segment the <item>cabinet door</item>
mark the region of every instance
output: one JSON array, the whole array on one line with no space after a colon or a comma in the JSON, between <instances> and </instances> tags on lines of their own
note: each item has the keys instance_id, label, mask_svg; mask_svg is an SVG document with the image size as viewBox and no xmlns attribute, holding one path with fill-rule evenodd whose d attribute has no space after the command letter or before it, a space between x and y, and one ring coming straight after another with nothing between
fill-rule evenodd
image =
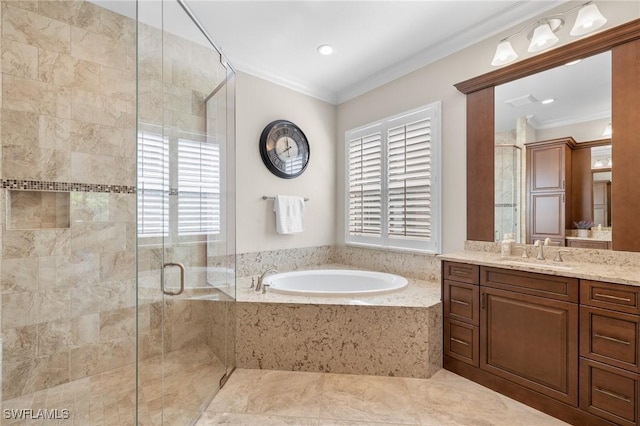
<instances>
[{"instance_id":1,"label":"cabinet door","mask_svg":"<svg viewBox=\"0 0 640 426\"><path fill-rule=\"evenodd\" d=\"M563 245L565 240L565 204L566 200L564 191L560 193L534 193L530 194L529 218L530 234L531 244L535 239L543 240L548 237L552 240Z\"/></svg>"},{"instance_id":2,"label":"cabinet door","mask_svg":"<svg viewBox=\"0 0 640 426\"><path fill-rule=\"evenodd\" d=\"M481 288L481 297L480 368L565 403L577 406L578 400L578 308L576 304L489 288Z\"/></svg>"},{"instance_id":3,"label":"cabinet door","mask_svg":"<svg viewBox=\"0 0 640 426\"><path fill-rule=\"evenodd\" d=\"M543 191L564 191L566 184L565 180L566 172L565 163L566 165L566 146L563 144L558 146L538 148L531 149L527 154L530 155L529 162L530 168L529 172L531 185L530 189L532 192Z\"/></svg>"}]
</instances>

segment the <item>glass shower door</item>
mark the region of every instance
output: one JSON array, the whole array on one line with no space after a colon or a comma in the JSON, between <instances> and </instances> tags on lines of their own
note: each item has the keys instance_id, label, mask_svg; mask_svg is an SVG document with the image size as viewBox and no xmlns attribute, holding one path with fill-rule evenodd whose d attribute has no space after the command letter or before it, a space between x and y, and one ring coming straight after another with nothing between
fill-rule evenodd
<instances>
[{"instance_id":1,"label":"glass shower door","mask_svg":"<svg viewBox=\"0 0 640 426\"><path fill-rule=\"evenodd\" d=\"M138 259L138 420L140 424L191 425L206 407L235 364L233 338L233 302L235 298L235 184L233 123L235 95L232 70L178 1L166 0L160 2L138 2L138 228L137 237Z\"/></svg>"}]
</instances>

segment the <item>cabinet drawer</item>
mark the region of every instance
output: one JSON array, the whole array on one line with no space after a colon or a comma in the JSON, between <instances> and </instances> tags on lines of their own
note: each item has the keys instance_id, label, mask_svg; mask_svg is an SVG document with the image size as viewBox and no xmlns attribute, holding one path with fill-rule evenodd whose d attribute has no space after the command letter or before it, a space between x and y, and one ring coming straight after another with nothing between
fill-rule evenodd
<instances>
[{"instance_id":1,"label":"cabinet drawer","mask_svg":"<svg viewBox=\"0 0 640 426\"><path fill-rule=\"evenodd\" d=\"M567 239L567 246L577 248L600 249L610 249L610 242L597 240L591 240L593 241L585 240L579 240Z\"/></svg>"},{"instance_id":2,"label":"cabinet drawer","mask_svg":"<svg viewBox=\"0 0 640 426\"><path fill-rule=\"evenodd\" d=\"M447 318L444 318L444 354L477 367L479 366L479 332L478 327Z\"/></svg>"},{"instance_id":3,"label":"cabinet drawer","mask_svg":"<svg viewBox=\"0 0 640 426\"><path fill-rule=\"evenodd\" d=\"M634 314L640 314L640 287L628 286L624 285L585 280L581 280L580 287L580 304L604 308Z\"/></svg>"},{"instance_id":4,"label":"cabinet drawer","mask_svg":"<svg viewBox=\"0 0 640 426\"><path fill-rule=\"evenodd\" d=\"M443 264L443 278L446 280L452 280L477 285L479 282L479 265L474 265L444 261Z\"/></svg>"},{"instance_id":5,"label":"cabinet drawer","mask_svg":"<svg viewBox=\"0 0 640 426\"><path fill-rule=\"evenodd\" d=\"M640 362L638 351L639 345L640 317L601 309L582 306L580 310L580 352L582 356L636 372L640 371Z\"/></svg>"},{"instance_id":6,"label":"cabinet drawer","mask_svg":"<svg viewBox=\"0 0 640 426\"><path fill-rule=\"evenodd\" d=\"M449 318L475 325L479 325L479 286L452 281L444 280L444 315Z\"/></svg>"},{"instance_id":7,"label":"cabinet drawer","mask_svg":"<svg viewBox=\"0 0 640 426\"><path fill-rule=\"evenodd\" d=\"M580 363L580 380L581 384L580 403L581 409L620 425L636 425L638 417L637 409L638 393L638 375L630 372L581 358Z\"/></svg>"},{"instance_id":8,"label":"cabinet drawer","mask_svg":"<svg viewBox=\"0 0 640 426\"><path fill-rule=\"evenodd\" d=\"M483 266L480 270L480 285L531 295L575 303L578 303L578 280L574 278L541 274Z\"/></svg>"}]
</instances>

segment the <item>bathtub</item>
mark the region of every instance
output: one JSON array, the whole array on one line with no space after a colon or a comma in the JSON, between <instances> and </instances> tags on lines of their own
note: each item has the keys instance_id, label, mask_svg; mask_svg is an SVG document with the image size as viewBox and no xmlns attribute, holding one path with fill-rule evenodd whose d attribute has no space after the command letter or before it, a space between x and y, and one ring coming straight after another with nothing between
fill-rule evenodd
<instances>
[{"instance_id":1,"label":"bathtub","mask_svg":"<svg viewBox=\"0 0 640 426\"><path fill-rule=\"evenodd\" d=\"M408 282L405 278L397 275L370 271L330 269L321 269L319 270L307 270L274 274L265 278L264 283L270 286L269 291L303 296L344 297L373 295L397 291L407 286Z\"/></svg>"}]
</instances>

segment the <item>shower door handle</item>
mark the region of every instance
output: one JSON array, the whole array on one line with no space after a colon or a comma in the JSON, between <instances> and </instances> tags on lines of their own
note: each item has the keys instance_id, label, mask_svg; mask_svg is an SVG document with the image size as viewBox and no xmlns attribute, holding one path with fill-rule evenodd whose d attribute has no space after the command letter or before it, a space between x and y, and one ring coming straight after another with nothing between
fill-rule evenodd
<instances>
[{"instance_id":1,"label":"shower door handle","mask_svg":"<svg viewBox=\"0 0 640 426\"><path fill-rule=\"evenodd\" d=\"M162 291L165 295L174 296L180 295L184 292L185 284L185 267L182 263L178 262L172 262L168 263L165 263L162 268L161 279L161 287ZM165 269L171 266L178 267L180 270L180 289L176 292L167 291L165 288Z\"/></svg>"}]
</instances>

